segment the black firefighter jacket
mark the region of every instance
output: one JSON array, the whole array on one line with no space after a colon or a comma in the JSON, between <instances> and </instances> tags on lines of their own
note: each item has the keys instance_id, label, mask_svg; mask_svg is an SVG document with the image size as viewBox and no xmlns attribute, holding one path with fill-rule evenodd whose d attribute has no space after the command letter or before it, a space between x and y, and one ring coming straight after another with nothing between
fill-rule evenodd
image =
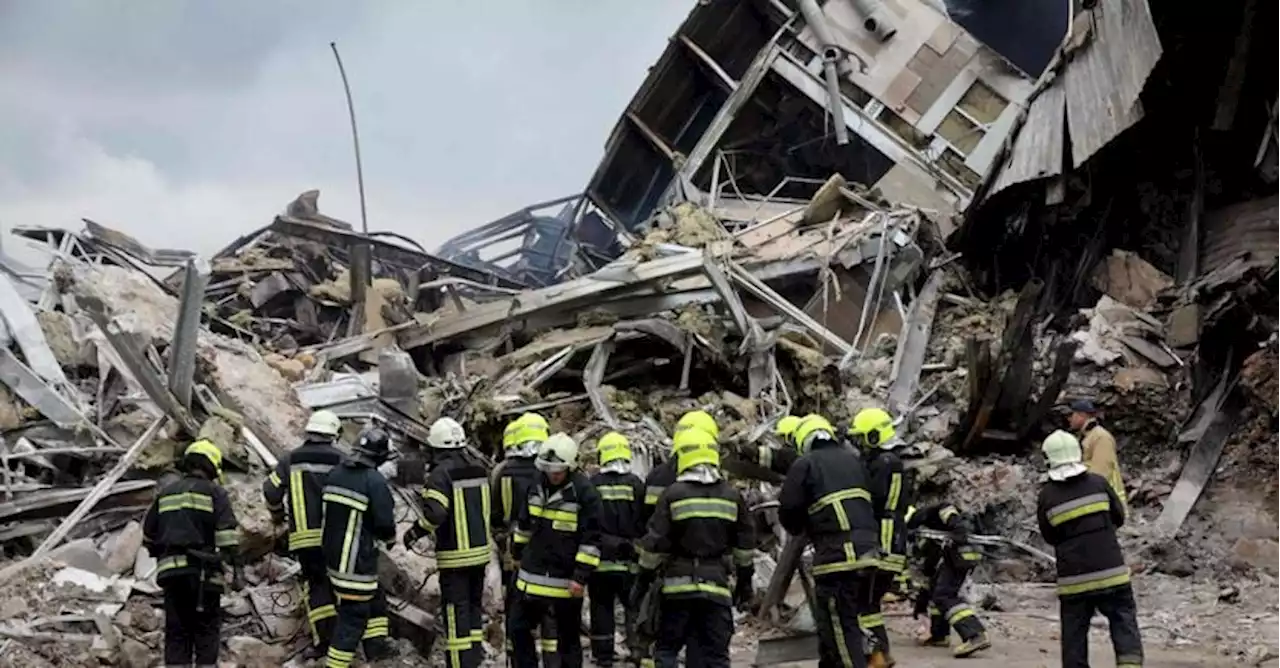
<instances>
[{"instance_id":1,"label":"black firefighter jacket","mask_svg":"<svg viewBox=\"0 0 1280 668\"><path fill-rule=\"evenodd\" d=\"M966 542L952 543L943 543L933 540L922 539L916 542L919 547L918 558L925 573L931 575L936 572L940 561L945 558L954 569L965 570L976 567L983 557L977 547ZM915 512L908 523L908 529L922 527L936 531L968 533L973 527L973 521L953 504L944 502L922 508Z\"/></svg>"},{"instance_id":2,"label":"black firefighter jacket","mask_svg":"<svg viewBox=\"0 0 1280 668\"><path fill-rule=\"evenodd\" d=\"M858 452L834 439L819 438L814 441L809 452L800 458L789 470L779 496L779 519L783 527L793 535L807 535L814 548L813 576L866 569L878 566L879 531L873 507L865 464Z\"/></svg>"},{"instance_id":3,"label":"black firefighter jacket","mask_svg":"<svg viewBox=\"0 0 1280 668\"><path fill-rule=\"evenodd\" d=\"M442 453L438 451L430 473L422 490L420 503L423 515L419 525L436 535L435 547L438 568L451 569L484 566L489 562L491 541L490 522L491 504L488 471L463 449Z\"/></svg>"},{"instance_id":4,"label":"black firefighter jacket","mask_svg":"<svg viewBox=\"0 0 1280 668\"><path fill-rule=\"evenodd\" d=\"M869 452L868 469L873 507L879 524L879 547L881 554L879 569L900 574L906 567L906 513L914 495L914 476L905 470L902 459L890 450L876 449Z\"/></svg>"},{"instance_id":5,"label":"black firefighter jacket","mask_svg":"<svg viewBox=\"0 0 1280 668\"><path fill-rule=\"evenodd\" d=\"M330 440L309 438L279 461L275 470L263 484L263 493L269 512L277 519L287 515L289 523L288 546L290 551L320 548L323 518L322 507L322 495L329 472L343 460L344 455Z\"/></svg>"},{"instance_id":6,"label":"black firefighter jacket","mask_svg":"<svg viewBox=\"0 0 1280 668\"><path fill-rule=\"evenodd\" d=\"M640 522L645 510L643 505L645 489L643 482L633 473L602 472L592 477L591 482L601 497L600 536L601 562L596 572L630 572L636 558L634 544L643 534L644 525Z\"/></svg>"},{"instance_id":7,"label":"black firefighter jacket","mask_svg":"<svg viewBox=\"0 0 1280 668\"><path fill-rule=\"evenodd\" d=\"M661 496L667 488L675 482L677 477L677 457L673 454L670 458L651 470L644 481L645 487L645 494L641 520L643 525L647 525L651 516L654 512Z\"/></svg>"},{"instance_id":8,"label":"black firefighter jacket","mask_svg":"<svg viewBox=\"0 0 1280 668\"><path fill-rule=\"evenodd\" d=\"M692 481L678 481L669 486L659 500L639 550L640 567L645 570L662 569L662 594L664 598L699 598L732 605L731 571L752 568L755 543L752 518L740 494L729 482L721 480L710 484Z\"/></svg>"},{"instance_id":9,"label":"black firefighter jacket","mask_svg":"<svg viewBox=\"0 0 1280 668\"><path fill-rule=\"evenodd\" d=\"M331 582L339 599L361 601L371 600L378 585L378 543L393 541L396 535L393 497L388 483L379 471L359 459L349 458L333 469L323 490L324 520L322 538L322 547Z\"/></svg>"},{"instance_id":10,"label":"black firefighter jacket","mask_svg":"<svg viewBox=\"0 0 1280 668\"><path fill-rule=\"evenodd\" d=\"M530 489L538 478L539 474L531 457L508 457L496 466L491 476L491 511L490 524L493 537L506 557L510 555L509 536L527 503Z\"/></svg>"},{"instance_id":11,"label":"black firefighter jacket","mask_svg":"<svg viewBox=\"0 0 1280 668\"><path fill-rule=\"evenodd\" d=\"M515 588L529 595L551 598L571 598L570 581L585 585L600 563L600 527L601 500L599 494L581 471L571 471L562 485L552 487L543 474L530 489L527 504L517 522L512 543L513 556L519 565Z\"/></svg>"},{"instance_id":12,"label":"black firefighter jacket","mask_svg":"<svg viewBox=\"0 0 1280 668\"><path fill-rule=\"evenodd\" d=\"M143 525L144 542L158 560L157 581L161 582L179 575L198 575L203 567L207 584L219 588L223 583L220 563L209 563L208 557L231 552L238 549L238 524L226 492L222 487L202 476L189 474L163 488L149 507Z\"/></svg>"},{"instance_id":13,"label":"black firefighter jacket","mask_svg":"<svg viewBox=\"0 0 1280 668\"><path fill-rule=\"evenodd\" d=\"M1126 585L1130 583L1130 574L1118 541L1116 531L1125 521L1125 506L1106 479L1095 473L1085 473L1060 481L1049 481L1039 492L1037 515L1040 531L1047 543L1055 547L1059 596L1068 597Z\"/></svg>"}]
</instances>

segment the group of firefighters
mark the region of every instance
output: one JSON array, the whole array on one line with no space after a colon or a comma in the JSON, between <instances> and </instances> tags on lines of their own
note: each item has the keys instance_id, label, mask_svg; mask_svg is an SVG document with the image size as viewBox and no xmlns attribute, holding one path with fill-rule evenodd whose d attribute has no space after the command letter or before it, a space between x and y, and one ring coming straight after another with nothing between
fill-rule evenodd
<instances>
[{"instance_id":1,"label":"group of firefighters","mask_svg":"<svg viewBox=\"0 0 1280 668\"><path fill-rule=\"evenodd\" d=\"M689 667L726 668L735 609L752 604L755 540L751 511L721 469L720 430L711 414L695 410L680 417L669 458L641 480L632 470L632 452L626 436L612 431L597 440L599 471L589 478L580 465L578 443L531 412L507 424L503 437L504 460L492 473L469 451L463 426L446 416L429 429L430 471L418 497L420 520L401 538L407 549L431 536L439 569L444 655L450 668L475 668L483 661L483 577L494 549L501 555L508 665L525 668L579 668L584 660L579 627L585 594L590 591L590 650L596 666L615 664L615 607L622 606L628 659L633 665L676 668L681 650ZM969 541L971 520L951 502L915 508L913 477L895 450L900 443L892 416L879 408L858 412L843 435L822 415L785 416L776 423L776 443L751 450L747 458L784 476L777 515L784 529L812 545L813 606L822 667L894 666L880 603L907 572L908 547L923 576L915 614L928 613L929 626L919 643L948 648L951 629L960 637L952 653L964 658L991 646L983 625L959 591L983 554ZM334 668L350 667L361 647L368 661L392 656L386 602L378 583L378 550L396 539L393 493L379 468L394 455L386 431L366 428L348 453L339 448L340 419L329 411L312 414L303 444L289 453L262 486L267 507L286 528L287 548L299 562L313 644L305 655ZM1073 404L1072 425L1085 439L1057 430L1041 446L1049 467L1037 511L1041 534L1056 549L1064 668L1087 668L1087 632L1095 611L1109 618L1118 667L1141 666L1142 651L1129 575L1114 532L1125 520L1124 498L1112 440L1086 403ZM202 440L189 445L182 461L183 479L164 487L147 514L143 533L159 563L158 578L165 595L165 665L216 665L224 563L233 567L233 587L242 586L235 517L222 487L222 455L215 444ZM931 540L912 540L916 528L930 529Z\"/></svg>"}]
</instances>

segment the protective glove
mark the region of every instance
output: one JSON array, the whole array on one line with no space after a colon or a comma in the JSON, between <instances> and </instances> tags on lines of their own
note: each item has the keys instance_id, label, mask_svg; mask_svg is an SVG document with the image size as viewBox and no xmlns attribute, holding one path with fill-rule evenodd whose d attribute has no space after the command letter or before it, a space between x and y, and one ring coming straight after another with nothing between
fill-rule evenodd
<instances>
[{"instance_id":1,"label":"protective glove","mask_svg":"<svg viewBox=\"0 0 1280 668\"><path fill-rule=\"evenodd\" d=\"M233 580L231 584L232 591L238 592L242 591L246 585L244 571L242 566L236 565L233 569Z\"/></svg>"},{"instance_id":2,"label":"protective glove","mask_svg":"<svg viewBox=\"0 0 1280 668\"><path fill-rule=\"evenodd\" d=\"M733 604L741 610L745 610L750 606L754 599L754 587L753 583L754 567L747 567L737 569L736 581L733 596Z\"/></svg>"},{"instance_id":3,"label":"protective glove","mask_svg":"<svg viewBox=\"0 0 1280 668\"><path fill-rule=\"evenodd\" d=\"M428 536L429 532L419 524L415 524L402 536L402 543L407 550L412 550L413 544L420 539Z\"/></svg>"},{"instance_id":4,"label":"protective glove","mask_svg":"<svg viewBox=\"0 0 1280 668\"><path fill-rule=\"evenodd\" d=\"M628 598L629 607L634 610L639 608L645 594L649 589L656 578L656 571L645 569L641 569L638 575Z\"/></svg>"}]
</instances>

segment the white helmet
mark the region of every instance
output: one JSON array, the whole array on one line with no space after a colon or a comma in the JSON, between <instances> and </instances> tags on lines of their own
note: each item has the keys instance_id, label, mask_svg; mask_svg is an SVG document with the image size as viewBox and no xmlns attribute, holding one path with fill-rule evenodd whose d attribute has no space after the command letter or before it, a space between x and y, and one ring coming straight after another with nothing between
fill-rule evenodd
<instances>
[{"instance_id":1,"label":"white helmet","mask_svg":"<svg viewBox=\"0 0 1280 668\"><path fill-rule=\"evenodd\" d=\"M312 434L323 435L331 437L337 437L341 429L341 422L338 416L334 412L326 410L320 410L313 413L310 417L305 428L305 432Z\"/></svg>"},{"instance_id":2,"label":"white helmet","mask_svg":"<svg viewBox=\"0 0 1280 668\"><path fill-rule=\"evenodd\" d=\"M457 421L449 417L442 417L435 421L430 427L428 439L428 443L431 447L439 449L456 449L463 448L467 442L464 429Z\"/></svg>"},{"instance_id":3,"label":"white helmet","mask_svg":"<svg viewBox=\"0 0 1280 668\"><path fill-rule=\"evenodd\" d=\"M578 445L570 436L562 432L550 435L539 447L535 463L537 469L544 472L558 472L576 468L578 455Z\"/></svg>"}]
</instances>

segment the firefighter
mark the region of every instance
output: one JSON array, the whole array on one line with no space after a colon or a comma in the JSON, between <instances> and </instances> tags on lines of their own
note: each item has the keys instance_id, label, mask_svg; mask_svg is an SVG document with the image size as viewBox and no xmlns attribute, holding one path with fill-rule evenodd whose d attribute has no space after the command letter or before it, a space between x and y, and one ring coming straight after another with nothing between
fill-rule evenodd
<instances>
[{"instance_id":1,"label":"firefighter","mask_svg":"<svg viewBox=\"0 0 1280 668\"><path fill-rule=\"evenodd\" d=\"M599 523L601 508L600 496L585 475L577 470L578 446L568 434L556 433L541 444L535 462L540 475L530 490L526 505L517 522L512 542L518 569L515 580L516 592L507 624L514 649L514 667L519 668L537 667L537 654L533 640L533 630L549 614L555 618L557 629L565 630L558 639L557 656L561 668L582 668L582 650L579 631L585 587L601 560Z\"/></svg>"},{"instance_id":2,"label":"firefighter","mask_svg":"<svg viewBox=\"0 0 1280 668\"><path fill-rule=\"evenodd\" d=\"M491 526L493 538L499 550L502 582L504 589L504 610L510 615L510 603L515 592L514 585L515 568L510 540L514 525L526 505L529 490L539 476L534 462L539 447L549 436L549 426L545 418L536 413L524 413L505 427L503 438L504 460L496 466L491 476ZM545 668L553 668L556 664L557 645L554 621L549 615L542 622L539 642ZM513 648L508 637L505 649L510 663Z\"/></svg>"},{"instance_id":3,"label":"firefighter","mask_svg":"<svg viewBox=\"0 0 1280 668\"><path fill-rule=\"evenodd\" d=\"M732 606L746 607L753 597L753 562L754 534L750 514L739 492L726 480L719 467L719 454L714 436L700 429L687 429L674 434L678 476L660 498L639 549L640 572L631 596L631 607L638 609L644 593L661 574L661 600L655 655L658 668L676 668L680 650L685 647L687 664L699 668L725 668L729 667L729 643L734 630ZM736 584L730 589L731 562L736 572Z\"/></svg>"},{"instance_id":4,"label":"firefighter","mask_svg":"<svg viewBox=\"0 0 1280 668\"><path fill-rule=\"evenodd\" d=\"M218 483L222 477L222 454L215 444L201 439L187 446L180 466L184 476L164 487L150 506L144 518L144 543L158 560L156 580L164 592L164 665L210 667L217 665L220 645L221 613L220 597L224 582L223 563L230 563L234 571L233 589L243 588L243 574L238 555L238 524L226 492Z\"/></svg>"},{"instance_id":5,"label":"firefighter","mask_svg":"<svg viewBox=\"0 0 1280 668\"><path fill-rule=\"evenodd\" d=\"M627 604L636 565L635 541L641 537L643 528L640 522L644 493L644 484L631 470L632 453L627 437L617 432L608 432L597 441L600 471L590 480L600 495L602 503L600 522L601 562L591 577L589 587L591 595L590 630L592 656L596 665L606 668L614 664L615 607L620 603L625 609L625 634L632 656L638 658L640 653L634 633L636 608Z\"/></svg>"},{"instance_id":6,"label":"firefighter","mask_svg":"<svg viewBox=\"0 0 1280 668\"><path fill-rule=\"evenodd\" d=\"M677 447L673 445L672 456L651 471L645 480L646 490L644 501L644 512L643 523L647 524L649 518L654 511L662 493L677 477ZM675 435L687 429L698 429L710 435L715 442L719 436L719 428L713 417L705 411L695 410L684 414L676 424Z\"/></svg>"},{"instance_id":7,"label":"firefighter","mask_svg":"<svg viewBox=\"0 0 1280 668\"><path fill-rule=\"evenodd\" d=\"M421 492L422 519L404 535L404 545L409 547L420 538L435 533L435 546L446 635L446 663L451 668L475 668L483 660L483 597L485 568L489 564L491 547L488 511L491 503L487 468L465 449L466 439L463 427L452 418L442 417L431 424L428 440L432 453L431 471Z\"/></svg>"},{"instance_id":8,"label":"firefighter","mask_svg":"<svg viewBox=\"0 0 1280 668\"><path fill-rule=\"evenodd\" d=\"M287 546L301 567L307 617L314 643L302 656L309 661L325 657L336 617L336 610L322 551L323 491L329 472L343 460L344 454L335 446L341 427L340 419L331 411L321 410L313 413L306 424L304 442L277 463L276 469L263 484L263 496L274 521L288 524Z\"/></svg>"},{"instance_id":9,"label":"firefighter","mask_svg":"<svg viewBox=\"0 0 1280 668\"><path fill-rule=\"evenodd\" d=\"M786 415L780 418L775 425L774 432L777 447L767 444L761 444L746 456L760 467L770 470L777 474L785 476L790 467L799 457L792 440L795 430L803 420L798 416Z\"/></svg>"},{"instance_id":10,"label":"firefighter","mask_svg":"<svg viewBox=\"0 0 1280 668\"><path fill-rule=\"evenodd\" d=\"M1143 650L1130 574L1117 538L1117 529L1126 521L1123 502L1105 478L1090 471L1083 462L1081 445L1075 437L1065 431L1056 431L1043 442L1042 448L1049 466L1048 481L1039 492L1037 515L1041 535L1055 550L1061 623L1061 661L1063 668L1088 668L1088 636L1093 615L1099 612L1108 619L1117 668L1137 668L1143 664Z\"/></svg>"},{"instance_id":11,"label":"firefighter","mask_svg":"<svg viewBox=\"0 0 1280 668\"><path fill-rule=\"evenodd\" d=\"M873 508L878 522L880 561L873 576L866 608L859 620L861 628L867 633L871 648L868 666L879 668L896 665L891 655L889 641L882 613L882 602L896 580L906 569L905 514L913 496L912 479L906 472L902 459L892 451L902 442L897 438L892 418L885 410L874 408L860 411L852 420L848 432L851 441L863 454L866 461Z\"/></svg>"},{"instance_id":12,"label":"firefighter","mask_svg":"<svg viewBox=\"0 0 1280 668\"><path fill-rule=\"evenodd\" d=\"M864 635L859 625L859 618L866 606L871 577L879 563L879 532L872 503L865 464L859 454L839 441L834 427L821 415L806 416L793 435L801 457L789 470L779 496L779 521L791 535L806 535L813 546L813 573L815 584L815 607L821 665L863 668L866 664Z\"/></svg>"},{"instance_id":13,"label":"firefighter","mask_svg":"<svg viewBox=\"0 0 1280 668\"><path fill-rule=\"evenodd\" d=\"M348 668L354 662L356 647L363 644L365 659L375 661L395 656L395 651L388 639L389 621L385 596L378 583L379 544L393 543L396 534L394 501L389 484L378 468L391 457L390 440L386 431L374 428L365 430L348 456L329 473L322 495L324 518L321 544L329 579L337 602L337 620L327 650L326 668Z\"/></svg>"},{"instance_id":14,"label":"firefighter","mask_svg":"<svg viewBox=\"0 0 1280 668\"><path fill-rule=\"evenodd\" d=\"M1070 403L1069 425L1078 435L1082 449L1083 462L1090 472L1097 474L1106 479L1121 502L1123 508L1127 508L1127 494L1118 462L1116 441L1113 435L1099 423L1099 412L1094 404L1087 400L1077 400Z\"/></svg>"},{"instance_id":15,"label":"firefighter","mask_svg":"<svg viewBox=\"0 0 1280 668\"><path fill-rule=\"evenodd\" d=\"M930 647L947 647L949 643L949 629L953 628L962 640L952 651L957 658L967 657L991 646L983 625L975 612L960 595L960 591L970 572L980 563L982 556L978 549L967 542L970 522L954 504L944 502L915 510L909 510L908 530L920 527L951 533L951 539L944 542L924 540L920 550L921 569L928 582L916 604L921 607L926 601L930 620L929 632L919 639L919 644Z\"/></svg>"}]
</instances>

